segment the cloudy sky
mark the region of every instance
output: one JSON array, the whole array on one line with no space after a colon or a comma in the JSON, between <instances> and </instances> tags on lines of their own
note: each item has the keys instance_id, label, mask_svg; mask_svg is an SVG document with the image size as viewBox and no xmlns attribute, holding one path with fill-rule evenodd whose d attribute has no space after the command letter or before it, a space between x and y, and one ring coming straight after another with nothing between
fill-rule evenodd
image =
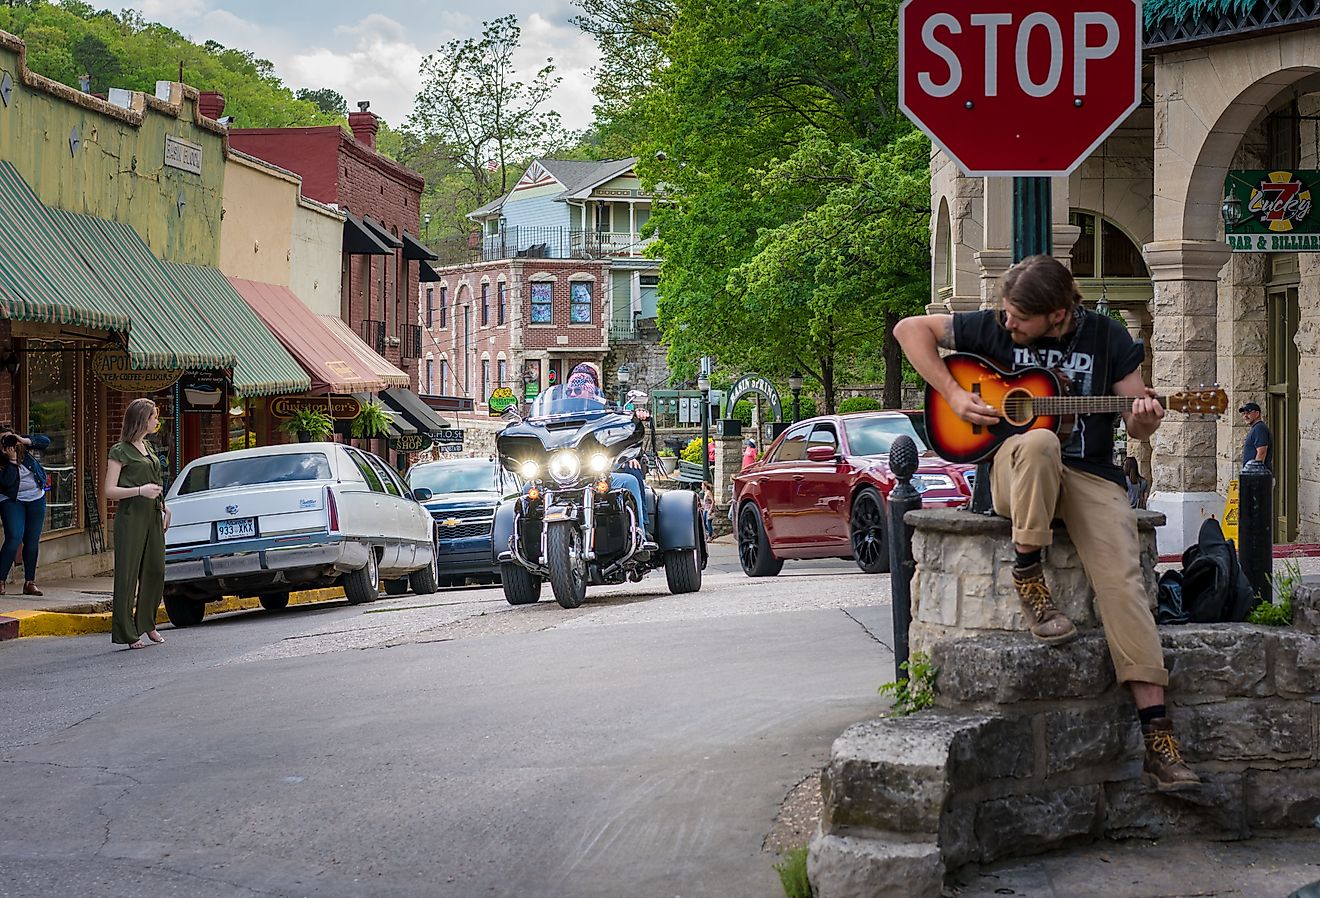
<instances>
[{"instance_id":1,"label":"cloudy sky","mask_svg":"<svg viewBox=\"0 0 1320 898\"><path fill-rule=\"evenodd\" d=\"M451 0L445 5L389 0L374 0L369 4L345 0L147 0L121 4L140 11L149 19L170 26L199 44L209 39L272 61L277 73L290 88L332 88L344 96L351 110L359 100L370 100L372 110L395 127L408 117L421 82L418 71L421 60L449 40L480 36L483 22L508 14L516 15L523 32L518 66L528 77L551 56L563 80L554 100L566 127L580 129L590 124L595 43L568 22L579 10L568 0L506 0L493 4L479 0Z\"/></svg>"}]
</instances>

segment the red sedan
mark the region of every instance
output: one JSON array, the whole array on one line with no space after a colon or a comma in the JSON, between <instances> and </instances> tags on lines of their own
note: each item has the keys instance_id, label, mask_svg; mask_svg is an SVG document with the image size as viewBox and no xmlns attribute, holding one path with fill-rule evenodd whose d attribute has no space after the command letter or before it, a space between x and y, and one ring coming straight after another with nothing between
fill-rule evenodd
<instances>
[{"instance_id":1,"label":"red sedan","mask_svg":"<svg viewBox=\"0 0 1320 898\"><path fill-rule=\"evenodd\" d=\"M971 497L974 466L948 463L929 450L907 414L895 411L812 417L791 427L770 445L763 457L734 477L735 528L742 568L750 577L778 575L784 560L851 556L865 573L883 573L889 570L887 497L897 482L887 467L891 443L902 434L912 438L921 454L913 484L922 495L923 507L955 507L968 503Z\"/></svg>"}]
</instances>

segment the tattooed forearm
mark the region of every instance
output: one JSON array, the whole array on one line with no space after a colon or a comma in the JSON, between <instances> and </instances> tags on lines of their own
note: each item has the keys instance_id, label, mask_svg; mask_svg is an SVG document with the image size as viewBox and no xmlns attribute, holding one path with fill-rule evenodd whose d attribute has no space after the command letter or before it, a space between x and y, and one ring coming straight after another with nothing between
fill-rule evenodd
<instances>
[{"instance_id":1,"label":"tattooed forearm","mask_svg":"<svg viewBox=\"0 0 1320 898\"><path fill-rule=\"evenodd\" d=\"M942 330L937 339L937 346L943 349L955 350L952 315L946 319Z\"/></svg>"}]
</instances>

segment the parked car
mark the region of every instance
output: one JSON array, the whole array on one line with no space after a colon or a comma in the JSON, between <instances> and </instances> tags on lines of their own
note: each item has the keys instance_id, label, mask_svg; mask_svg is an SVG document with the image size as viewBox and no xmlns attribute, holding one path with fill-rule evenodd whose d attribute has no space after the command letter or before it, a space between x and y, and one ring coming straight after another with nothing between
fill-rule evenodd
<instances>
[{"instance_id":1,"label":"parked car","mask_svg":"<svg viewBox=\"0 0 1320 898\"><path fill-rule=\"evenodd\" d=\"M489 583L500 583L500 568L492 543L492 524L496 508L503 499L519 494L519 482L493 459L452 459L420 464L409 469L405 477L410 487L428 489L432 495L423 504L435 521L441 586L463 585L468 578Z\"/></svg>"},{"instance_id":2,"label":"parked car","mask_svg":"<svg viewBox=\"0 0 1320 898\"><path fill-rule=\"evenodd\" d=\"M205 456L186 465L167 493L173 523L166 533L165 607L175 626L195 625L203 619L205 603L227 595L257 596L268 611L285 608L290 591L342 585L349 603L371 602L379 597L382 580L405 577L418 595L436 592L438 578L433 519L420 502L430 498L427 489L410 490L387 464L373 454L342 444L323 442L260 447Z\"/></svg>"},{"instance_id":3,"label":"parked car","mask_svg":"<svg viewBox=\"0 0 1320 898\"><path fill-rule=\"evenodd\" d=\"M958 507L970 501L973 466L952 464L933 454L905 412L872 412L814 417L786 429L768 448L762 457L734 477L735 528L741 565L748 576L774 576L786 560L836 557L853 558L864 572L881 573L889 571L887 498L896 481L888 467L888 451L900 434L912 438L921 454L913 482L927 507Z\"/></svg>"}]
</instances>

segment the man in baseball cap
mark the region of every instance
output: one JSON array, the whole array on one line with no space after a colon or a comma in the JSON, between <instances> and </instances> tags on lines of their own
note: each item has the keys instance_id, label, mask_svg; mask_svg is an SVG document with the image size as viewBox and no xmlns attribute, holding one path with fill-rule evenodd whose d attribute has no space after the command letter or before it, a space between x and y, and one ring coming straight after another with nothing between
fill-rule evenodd
<instances>
[{"instance_id":1,"label":"man in baseball cap","mask_svg":"<svg viewBox=\"0 0 1320 898\"><path fill-rule=\"evenodd\" d=\"M1255 460L1262 462L1272 469L1273 452L1272 437L1269 429L1262 419L1261 407L1253 400L1243 404L1239 409L1250 429L1244 442L1242 462L1244 468L1248 462Z\"/></svg>"}]
</instances>

